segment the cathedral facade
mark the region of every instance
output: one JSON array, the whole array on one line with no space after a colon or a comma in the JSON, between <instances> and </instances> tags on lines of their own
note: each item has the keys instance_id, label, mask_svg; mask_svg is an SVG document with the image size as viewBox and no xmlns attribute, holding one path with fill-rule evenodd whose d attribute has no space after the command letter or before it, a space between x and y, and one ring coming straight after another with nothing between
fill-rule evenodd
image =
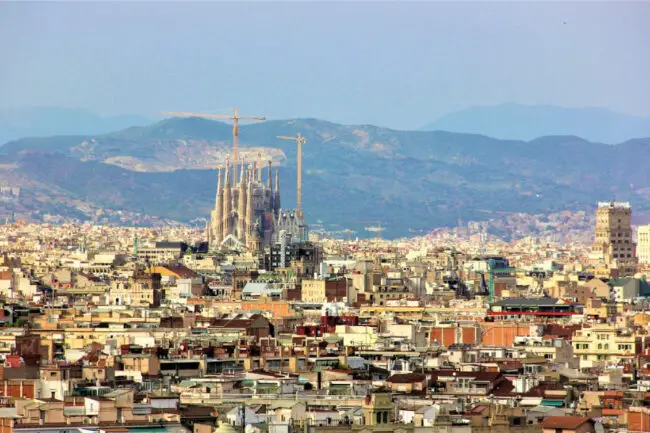
<instances>
[{"instance_id":1,"label":"cathedral facade","mask_svg":"<svg viewBox=\"0 0 650 433\"><path fill-rule=\"evenodd\" d=\"M281 210L281 202L279 178L279 170L275 170L275 185L272 184L272 174L271 161L268 162L268 175L264 182L261 156L257 162L246 167L242 159L240 173L234 173L228 157L224 169L219 168L215 206L211 213L209 228L209 242L211 250L228 249L243 249L254 252L259 252L269 245L286 240L293 242L304 240L306 233L303 212Z\"/></svg>"}]
</instances>

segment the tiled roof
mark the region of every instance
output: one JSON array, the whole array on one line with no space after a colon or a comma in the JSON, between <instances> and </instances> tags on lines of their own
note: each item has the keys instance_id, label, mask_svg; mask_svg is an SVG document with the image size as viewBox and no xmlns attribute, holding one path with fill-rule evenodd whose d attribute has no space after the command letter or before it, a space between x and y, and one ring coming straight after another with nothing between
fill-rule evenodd
<instances>
[{"instance_id":1,"label":"tiled roof","mask_svg":"<svg viewBox=\"0 0 650 433\"><path fill-rule=\"evenodd\" d=\"M182 265L165 265L161 266L167 269L171 272L177 275L181 278L186 279L190 279L197 278L200 276L190 269Z\"/></svg>"},{"instance_id":2,"label":"tiled roof","mask_svg":"<svg viewBox=\"0 0 650 433\"><path fill-rule=\"evenodd\" d=\"M391 376L387 379L387 382L392 383L414 383L423 382L426 378L425 374L415 373L407 373L405 374L398 374Z\"/></svg>"},{"instance_id":3,"label":"tiled roof","mask_svg":"<svg viewBox=\"0 0 650 433\"><path fill-rule=\"evenodd\" d=\"M569 429L574 430L590 420L589 418L577 416L550 416L543 420L541 424L542 428L547 429Z\"/></svg>"}]
</instances>

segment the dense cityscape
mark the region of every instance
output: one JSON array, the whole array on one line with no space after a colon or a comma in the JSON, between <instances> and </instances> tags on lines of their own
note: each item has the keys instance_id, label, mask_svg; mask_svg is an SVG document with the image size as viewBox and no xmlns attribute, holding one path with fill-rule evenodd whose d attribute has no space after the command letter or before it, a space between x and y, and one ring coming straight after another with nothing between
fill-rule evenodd
<instances>
[{"instance_id":1,"label":"dense cityscape","mask_svg":"<svg viewBox=\"0 0 650 433\"><path fill-rule=\"evenodd\" d=\"M0 433L650 433L650 55L650 2L342 1L119 1L63 2L0 1Z\"/></svg>"},{"instance_id":2,"label":"dense cityscape","mask_svg":"<svg viewBox=\"0 0 650 433\"><path fill-rule=\"evenodd\" d=\"M599 202L594 216L568 212L544 216L506 215L483 222L472 222L410 238L383 240L381 225L367 228L374 236L362 239L310 229L301 206L301 162L298 158L296 210L281 207L280 172L258 154L256 159L238 158L238 130L234 128L232 153L219 168L214 208L204 226L171 225L139 227L58 221L48 223L8 222L0 227L2 322L0 333L2 432L160 432L229 433L238 431L279 433L376 432L554 432L646 431L650 426L650 283L645 279L650 267L650 225L633 228L630 202Z\"/></svg>"}]
</instances>

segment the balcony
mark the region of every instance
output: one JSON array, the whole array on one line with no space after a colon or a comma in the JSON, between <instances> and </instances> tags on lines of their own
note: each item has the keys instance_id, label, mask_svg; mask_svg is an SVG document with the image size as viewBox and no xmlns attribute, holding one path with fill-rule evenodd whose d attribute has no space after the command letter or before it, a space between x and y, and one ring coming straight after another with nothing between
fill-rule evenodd
<instances>
[{"instance_id":1,"label":"balcony","mask_svg":"<svg viewBox=\"0 0 650 433\"><path fill-rule=\"evenodd\" d=\"M150 415L152 411L150 405L139 404L135 404L133 407L133 415Z\"/></svg>"},{"instance_id":2,"label":"balcony","mask_svg":"<svg viewBox=\"0 0 650 433\"><path fill-rule=\"evenodd\" d=\"M634 356L634 352L629 350L618 350L617 348L599 349L590 348L588 349L574 349L574 355L589 355L594 354L599 355L622 356Z\"/></svg>"},{"instance_id":3,"label":"balcony","mask_svg":"<svg viewBox=\"0 0 650 433\"><path fill-rule=\"evenodd\" d=\"M91 416L99 416L99 407L94 407L88 408L85 406L64 406L64 416L67 417Z\"/></svg>"},{"instance_id":4,"label":"balcony","mask_svg":"<svg viewBox=\"0 0 650 433\"><path fill-rule=\"evenodd\" d=\"M467 386L468 387L452 384L448 384L448 392L455 394L481 395L486 395L489 389L487 385L483 386L479 385L474 385L474 384Z\"/></svg>"}]
</instances>

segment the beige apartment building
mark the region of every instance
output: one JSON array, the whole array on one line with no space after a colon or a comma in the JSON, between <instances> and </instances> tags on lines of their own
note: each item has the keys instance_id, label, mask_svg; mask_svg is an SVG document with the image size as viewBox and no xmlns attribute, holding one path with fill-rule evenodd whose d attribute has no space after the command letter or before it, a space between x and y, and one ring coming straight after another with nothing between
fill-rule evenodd
<instances>
[{"instance_id":1,"label":"beige apartment building","mask_svg":"<svg viewBox=\"0 0 650 433\"><path fill-rule=\"evenodd\" d=\"M327 279L305 280L302 281L302 288L301 295L302 301L307 302L320 303L340 301L347 299L347 280L344 278L339 278L337 279Z\"/></svg>"},{"instance_id":2,"label":"beige apartment building","mask_svg":"<svg viewBox=\"0 0 650 433\"><path fill-rule=\"evenodd\" d=\"M160 305L162 292L161 291L161 277L159 273L147 274L142 274L135 271L132 276L125 280L112 280L109 290L109 300L111 305L126 305L140 307L152 306L156 307Z\"/></svg>"},{"instance_id":3,"label":"beige apartment building","mask_svg":"<svg viewBox=\"0 0 650 433\"><path fill-rule=\"evenodd\" d=\"M574 355L582 361L616 361L622 358L633 358L637 352L637 346L640 345L640 337L637 337L633 332L615 326L605 325L601 325L591 328L587 328L577 331L572 341Z\"/></svg>"},{"instance_id":4,"label":"beige apartment building","mask_svg":"<svg viewBox=\"0 0 650 433\"><path fill-rule=\"evenodd\" d=\"M594 242L592 246L593 257L597 259L612 271L610 276L631 276L635 274L637 265L636 250L636 245L633 241L631 222L631 207L629 203L615 202L598 202L597 217Z\"/></svg>"}]
</instances>

